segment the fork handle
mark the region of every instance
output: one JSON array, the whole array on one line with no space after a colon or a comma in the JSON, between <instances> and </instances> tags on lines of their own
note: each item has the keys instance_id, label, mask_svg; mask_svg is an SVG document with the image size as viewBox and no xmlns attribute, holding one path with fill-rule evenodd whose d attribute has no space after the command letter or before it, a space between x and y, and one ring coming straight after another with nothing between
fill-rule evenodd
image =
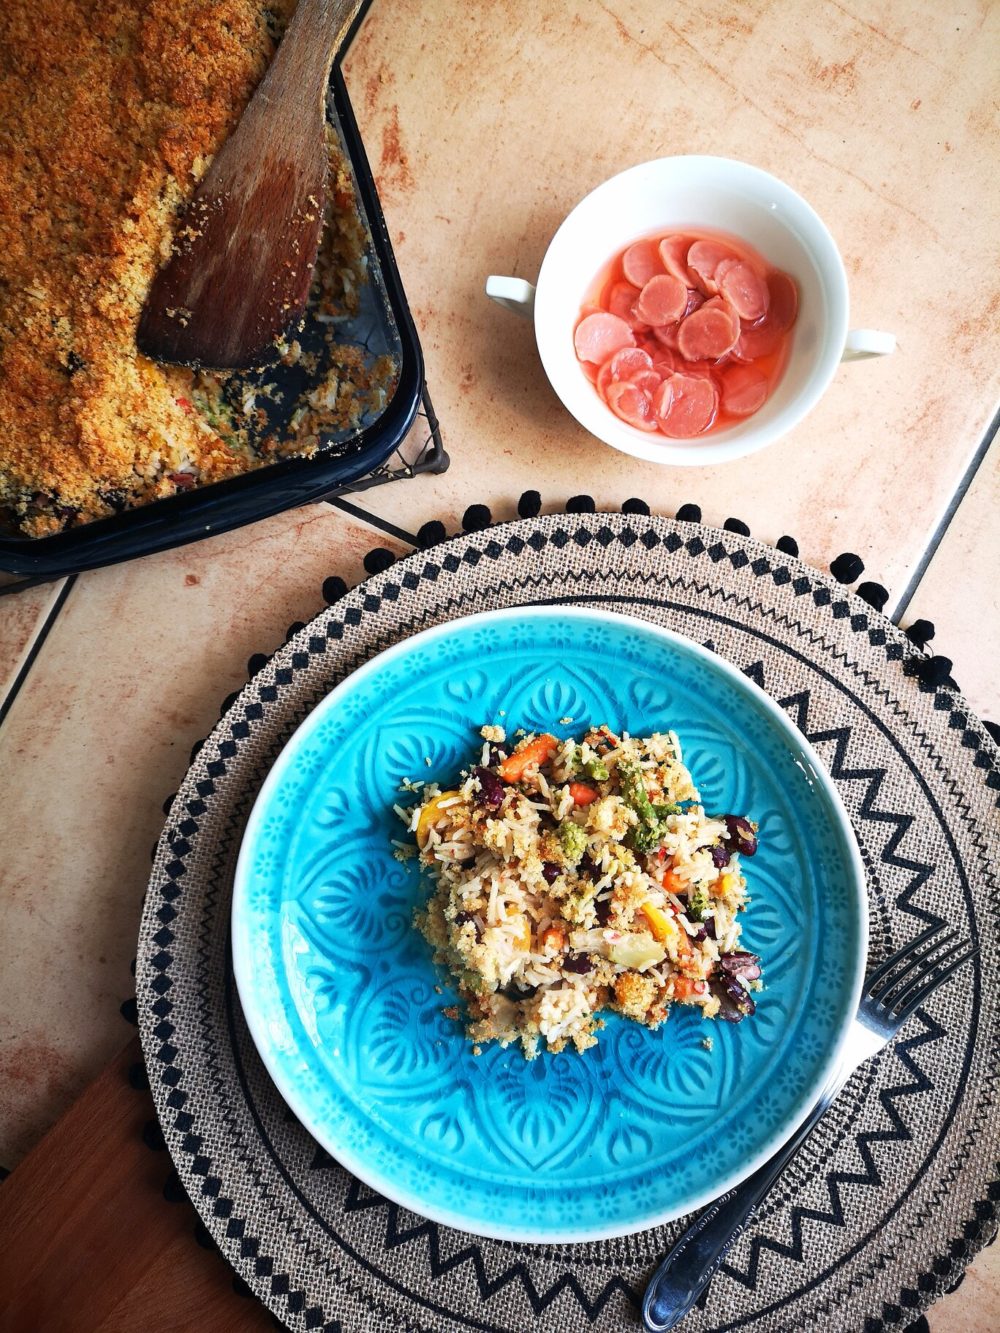
<instances>
[{"instance_id":1,"label":"fork handle","mask_svg":"<svg viewBox=\"0 0 1000 1333\"><path fill-rule=\"evenodd\" d=\"M723 1194L701 1213L661 1262L647 1288L642 1308L645 1333L662 1333L673 1328L691 1309L718 1269L730 1248L752 1219L756 1209L778 1176L793 1158L846 1081L846 1076L839 1075L825 1090L801 1126L774 1156L738 1186Z\"/></svg>"}]
</instances>

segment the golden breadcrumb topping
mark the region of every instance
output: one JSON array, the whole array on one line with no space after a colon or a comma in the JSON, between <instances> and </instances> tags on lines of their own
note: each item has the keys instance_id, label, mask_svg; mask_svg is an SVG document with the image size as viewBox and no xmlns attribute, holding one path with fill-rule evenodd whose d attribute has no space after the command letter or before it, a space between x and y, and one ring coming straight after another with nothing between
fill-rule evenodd
<instances>
[{"instance_id":1,"label":"golden breadcrumb topping","mask_svg":"<svg viewBox=\"0 0 1000 1333\"><path fill-rule=\"evenodd\" d=\"M294 0L221 0L15 0L4 9L5 38L0 47L0 262L0 505L24 534L37 535L256 466L244 431L218 431L202 411L192 409L192 389L202 383L188 370L154 364L136 352L136 325L152 276L170 251L173 223L244 108L275 50L275 39L294 10ZM354 198L346 170L333 178L335 208Z\"/></svg>"}]
</instances>

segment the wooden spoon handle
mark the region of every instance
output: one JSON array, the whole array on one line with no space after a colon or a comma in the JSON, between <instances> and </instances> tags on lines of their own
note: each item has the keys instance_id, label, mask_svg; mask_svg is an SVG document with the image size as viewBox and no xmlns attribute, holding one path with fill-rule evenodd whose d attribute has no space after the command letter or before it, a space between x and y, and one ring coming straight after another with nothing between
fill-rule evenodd
<instances>
[{"instance_id":1,"label":"wooden spoon handle","mask_svg":"<svg viewBox=\"0 0 1000 1333\"><path fill-rule=\"evenodd\" d=\"M320 137L312 139L317 151L324 153L321 128L325 117L325 100L331 65L364 0L300 0L276 53L236 130L222 147L213 166L216 181L226 181L231 163L234 184L246 174L246 165L241 156L248 141L277 144L284 139L302 140L310 123L319 123Z\"/></svg>"}]
</instances>

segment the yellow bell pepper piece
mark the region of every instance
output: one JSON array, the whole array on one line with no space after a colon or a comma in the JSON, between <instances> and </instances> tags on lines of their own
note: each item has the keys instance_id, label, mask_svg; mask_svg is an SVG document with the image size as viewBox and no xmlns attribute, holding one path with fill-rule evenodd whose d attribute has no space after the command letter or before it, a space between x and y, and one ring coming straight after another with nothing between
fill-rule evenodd
<instances>
[{"instance_id":1,"label":"yellow bell pepper piece","mask_svg":"<svg viewBox=\"0 0 1000 1333\"><path fill-rule=\"evenodd\" d=\"M651 932L655 939L662 943L673 937L677 932L678 928L671 916L650 902L644 902L640 909L648 924Z\"/></svg>"},{"instance_id":2,"label":"yellow bell pepper piece","mask_svg":"<svg viewBox=\"0 0 1000 1333\"><path fill-rule=\"evenodd\" d=\"M442 804L447 800L457 797L461 794L456 790L449 790L441 793L424 807L419 818L415 833L418 846L422 849L426 846L430 830L436 822L441 813Z\"/></svg>"}]
</instances>

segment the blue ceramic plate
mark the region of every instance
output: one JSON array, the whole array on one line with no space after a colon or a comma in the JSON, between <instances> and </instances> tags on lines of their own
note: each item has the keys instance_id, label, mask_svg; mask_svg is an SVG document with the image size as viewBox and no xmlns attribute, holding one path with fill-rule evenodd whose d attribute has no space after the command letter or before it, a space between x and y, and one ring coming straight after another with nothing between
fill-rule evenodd
<instances>
[{"instance_id":1,"label":"blue ceramic plate","mask_svg":"<svg viewBox=\"0 0 1000 1333\"><path fill-rule=\"evenodd\" d=\"M410 638L363 666L330 694L295 733L265 782L250 818L237 868L233 908L233 959L241 1001L256 1045L277 1087L303 1125L343 1165L377 1191L420 1214L481 1235L532 1242L582 1241L643 1229L695 1209L751 1173L801 1122L826 1078L856 1008L866 953L866 883L847 817L815 754L769 697L715 655L679 636L638 621L590 610L520 608L453 621ZM765 985L754 1017L737 1025L704 1022L682 1008L656 1033L611 1015L595 1049L526 1061L517 1050L488 1046L478 1058L443 1008L455 1002L410 920L426 893L415 863L399 864L389 843L403 828L391 810L404 777L450 781L472 753L484 722L571 734L600 722L638 734L675 729L708 811L746 813L760 823L759 853L745 865L753 902L745 917L744 944L763 959Z\"/></svg>"}]
</instances>

